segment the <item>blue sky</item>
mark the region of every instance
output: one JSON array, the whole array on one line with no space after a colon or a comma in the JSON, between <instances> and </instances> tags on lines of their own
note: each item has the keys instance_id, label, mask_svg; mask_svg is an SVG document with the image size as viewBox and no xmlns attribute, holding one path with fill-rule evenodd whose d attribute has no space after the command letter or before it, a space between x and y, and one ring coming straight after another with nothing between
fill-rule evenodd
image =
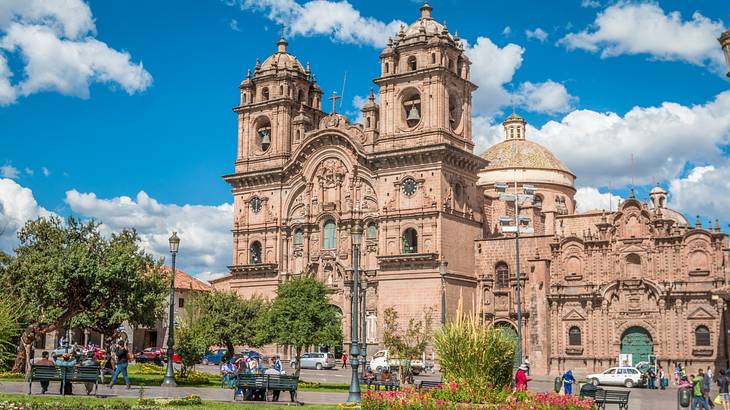
<instances>
[{"instance_id":1,"label":"blue sky","mask_svg":"<svg viewBox=\"0 0 730 410\"><path fill-rule=\"evenodd\" d=\"M12 249L14 232L24 219L47 213L98 217L112 230L131 225L141 230L151 251L162 255L170 228L184 231L181 252L189 243L190 259L180 258L184 267L194 273L220 273L230 261L230 191L220 176L231 171L235 152L236 119L231 110L238 100L237 86L249 68L273 52L283 24L286 28L290 52L311 66L326 94L341 91L345 71L348 77L342 109L356 117L356 96L366 96L379 69L378 56L390 28L418 19L420 2L267 0L118 2L73 0L77 7L59 11L39 0L11 1L0 4L0 223L7 227L0 237L1 249ZM669 190L676 208L687 214L726 218L730 202L709 194L725 188L730 171L725 154L730 132L730 86L716 37L729 25L726 6L715 0L675 1L481 1L433 0L434 18L446 22L451 33L458 31L472 60L472 80L481 87L475 96L475 140L480 151L501 139L499 121L514 106L532 125L527 136L551 148L578 175L579 197L588 209L606 203L609 183L615 196L626 197L633 153L638 196L644 196L655 180ZM42 51L55 46L50 58ZM33 10L28 4L46 4Z\"/></svg>"}]
</instances>

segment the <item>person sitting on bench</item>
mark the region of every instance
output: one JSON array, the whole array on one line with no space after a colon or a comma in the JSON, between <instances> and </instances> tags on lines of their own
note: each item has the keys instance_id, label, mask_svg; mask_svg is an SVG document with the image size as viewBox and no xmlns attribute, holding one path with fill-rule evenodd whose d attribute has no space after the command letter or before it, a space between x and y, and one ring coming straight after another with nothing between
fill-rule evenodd
<instances>
[{"instance_id":1,"label":"person sitting on bench","mask_svg":"<svg viewBox=\"0 0 730 410\"><path fill-rule=\"evenodd\" d=\"M35 366L46 366L55 367L55 363L49 359L49 351L43 351L41 355L41 359L35 362ZM42 390L41 394L45 394L47 392L49 385L49 380L41 380L40 383Z\"/></svg>"}]
</instances>

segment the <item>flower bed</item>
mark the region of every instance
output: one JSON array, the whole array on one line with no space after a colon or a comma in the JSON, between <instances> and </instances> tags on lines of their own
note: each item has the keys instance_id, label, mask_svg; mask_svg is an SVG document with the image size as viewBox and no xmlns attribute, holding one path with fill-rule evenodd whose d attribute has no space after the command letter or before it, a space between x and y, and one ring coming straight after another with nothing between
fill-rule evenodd
<instances>
[{"instance_id":1,"label":"flower bed","mask_svg":"<svg viewBox=\"0 0 730 410\"><path fill-rule=\"evenodd\" d=\"M535 393L528 391L522 391L514 392L510 389L502 389L486 388L482 389L462 388L453 383L424 393L407 387L404 391L382 392L368 391L363 395L362 410L404 410L497 409L520 410L591 410L595 408L592 400L584 399L574 396L563 396L553 393Z\"/></svg>"}]
</instances>

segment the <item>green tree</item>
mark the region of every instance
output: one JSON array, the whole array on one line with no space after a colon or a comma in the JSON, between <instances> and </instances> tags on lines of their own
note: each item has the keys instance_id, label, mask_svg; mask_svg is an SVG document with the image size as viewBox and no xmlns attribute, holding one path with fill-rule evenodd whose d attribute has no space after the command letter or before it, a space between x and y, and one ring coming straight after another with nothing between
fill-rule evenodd
<instances>
[{"instance_id":1,"label":"green tree","mask_svg":"<svg viewBox=\"0 0 730 410\"><path fill-rule=\"evenodd\" d=\"M17 304L8 299L2 299L0 302L0 371L5 371L12 365L16 354L16 348L20 334L21 329L21 325L17 314L18 308Z\"/></svg>"},{"instance_id":2,"label":"green tree","mask_svg":"<svg viewBox=\"0 0 730 410\"><path fill-rule=\"evenodd\" d=\"M397 358L402 378L404 382L411 383L413 379L411 364L411 360L421 357L425 351L432 334L432 326L433 308L428 308L424 310L424 316L423 320L409 319L407 329L402 329L400 323L397 310L392 307L387 307L384 312L384 331L383 344L388 351L390 356Z\"/></svg>"},{"instance_id":3,"label":"green tree","mask_svg":"<svg viewBox=\"0 0 730 410\"><path fill-rule=\"evenodd\" d=\"M179 316L180 323L175 327L175 351L180 357L182 365L180 375L183 378L187 377L188 372L198 363L206 353L209 345L209 339L211 331L211 326L206 321L202 313L203 312L202 305L198 302L199 297L192 292L185 306L184 314Z\"/></svg>"},{"instance_id":4,"label":"green tree","mask_svg":"<svg viewBox=\"0 0 730 410\"><path fill-rule=\"evenodd\" d=\"M341 345L343 337L342 332L342 322L335 307L329 303L325 285L312 278L296 278L278 285L277 295L266 314L262 316L262 323L260 328L262 332L262 342L274 342L278 344L291 346L295 349L296 363L295 375L299 376L302 350L308 346L334 346Z\"/></svg>"},{"instance_id":5,"label":"green tree","mask_svg":"<svg viewBox=\"0 0 730 410\"><path fill-rule=\"evenodd\" d=\"M163 299L165 287L159 272L160 264L142 250L139 237L134 230L125 230L106 239L101 235L98 223L69 218L65 224L58 216L29 221L18 232L19 245L15 250L15 254L0 273L0 290L23 308L18 312L21 321L26 324L21 334L14 370L21 371L28 365L27 360L32 344L38 336L67 326L78 325L93 327L108 335L126 319L141 325L153 325Z\"/></svg>"},{"instance_id":6,"label":"green tree","mask_svg":"<svg viewBox=\"0 0 730 410\"><path fill-rule=\"evenodd\" d=\"M267 309L269 305L267 301L258 295L251 298L243 298L234 292L212 291L200 297L201 318L209 327L209 345L227 346L227 359L233 354L235 345L260 346L265 342L259 329L261 316Z\"/></svg>"}]
</instances>

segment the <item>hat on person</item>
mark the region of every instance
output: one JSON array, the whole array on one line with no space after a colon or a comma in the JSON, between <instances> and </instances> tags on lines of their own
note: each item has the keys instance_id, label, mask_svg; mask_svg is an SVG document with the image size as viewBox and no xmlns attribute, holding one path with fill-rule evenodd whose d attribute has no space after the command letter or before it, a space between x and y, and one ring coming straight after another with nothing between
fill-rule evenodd
<instances>
[{"instance_id":1,"label":"hat on person","mask_svg":"<svg viewBox=\"0 0 730 410\"><path fill-rule=\"evenodd\" d=\"M527 365L523 363L523 364L520 365L518 369L525 371L528 369Z\"/></svg>"}]
</instances>

